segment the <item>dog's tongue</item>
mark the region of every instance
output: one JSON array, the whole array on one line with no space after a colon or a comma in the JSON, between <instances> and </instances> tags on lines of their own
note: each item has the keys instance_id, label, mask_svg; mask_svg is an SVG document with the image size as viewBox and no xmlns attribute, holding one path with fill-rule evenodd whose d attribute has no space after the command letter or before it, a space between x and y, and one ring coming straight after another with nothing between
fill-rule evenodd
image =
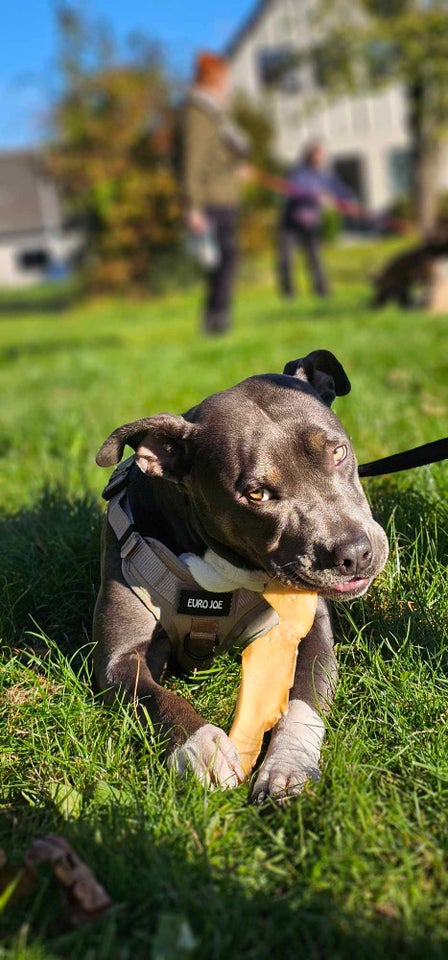
<instances>
[{"instance_id":1,"label":"dog's tongue","mask_svg":"<svg viewBox=\"0 0 448 960\"><path fill-rule=\"evenodd\" d=\"M355 577L350 580L343 583L333 585L331 590L341 593L348 593L354 590L359 588L364 587L369 583L368 578Z\"/></svg>"}]
</instances>

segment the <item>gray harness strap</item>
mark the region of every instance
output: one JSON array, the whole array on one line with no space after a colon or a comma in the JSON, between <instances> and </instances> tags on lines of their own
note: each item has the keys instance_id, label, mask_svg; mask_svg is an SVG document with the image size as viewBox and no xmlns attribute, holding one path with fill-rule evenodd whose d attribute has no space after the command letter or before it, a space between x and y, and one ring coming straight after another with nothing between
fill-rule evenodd
<instances>
[{"instance_id":1,"label":"gray harness strap","mask_svg":"<svg viewBox=\"0 0 448 960\"><path fill-rule=\"evenodd\" d=\"M117 538L120 549L123 576L129 586L167 633L177 659L185 670L209 666L215 654L229 648L233 644L243 647L278 623L278 616L260 595L246 589L238 589L230 593L210 593L203 590L193 578L187 566L158 540L142 536L135 528L127 497L127 482L135 457L130 457L116 468L102 495L109 502L107 518Z\"/></svg>"}]
</instances>

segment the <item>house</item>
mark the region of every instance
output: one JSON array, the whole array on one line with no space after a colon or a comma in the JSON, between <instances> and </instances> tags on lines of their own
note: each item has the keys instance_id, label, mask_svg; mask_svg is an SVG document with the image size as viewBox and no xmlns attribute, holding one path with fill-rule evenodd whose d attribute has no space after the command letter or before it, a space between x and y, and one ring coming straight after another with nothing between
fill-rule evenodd
<instances>
[{"instance_id":1,"label":"house","mask_svg":"<svg viewBox=\"0 0 448 960\"><path fill-rule=\"evenodd\" d=\"M82 249L83 239L82 230L67 228L64 223L61 199L54 182L45 171L42 160L37 153L30 151L0 153L0 287L16 287L28 285L66 273L73 260Z\"/></svg>"},{"instance_id":2,"label":"house","mask_svg":"<svg viewBox=\"0 0 448 960\"><path fill-rule=\"evenodd\" d=\"M398 84L361 96L344 96L336 101L327 98L320 82L318 61L306 57L298 67L296 54L311 49L313 0L260 0L251 15L242 25L227 47L227 54L231 64L232 82L235 92L241 92L269 110L274 124L276 154L282 162L292 163L306 143L317 138L325 141L332 167L356 193L360 200L372 210L383 210L397 196L409 191L411 174L411 155L406 123L406 103L402 88ZM441 159L441 186L448 190L448 151Z\"/></svg>"}]
</instances>

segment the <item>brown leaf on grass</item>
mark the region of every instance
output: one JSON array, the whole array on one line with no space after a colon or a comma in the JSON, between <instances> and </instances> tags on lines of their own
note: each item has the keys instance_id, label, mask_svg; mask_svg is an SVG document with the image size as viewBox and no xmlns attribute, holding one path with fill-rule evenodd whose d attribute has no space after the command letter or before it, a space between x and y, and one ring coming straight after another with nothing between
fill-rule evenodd
<instances>
[{"instance_id":1,"label":"brown leaf on grass","mask_svg":"<svg viewBox=\"0 0 448 960\"><path fill-rule=\"evenodd\" d=\"M0 848L0 913L19 902L34 889L38 880L37 869L41 863L48 863L59 886L65 903L67 919L71 925L85 924L101 917L106 909L110 906L111 900L90 869L64 838L53 834L33 839L26 853L23 866L12 865L8 864L4 851Z\"/></svg>"},{"instance_id":2,"label":"brown leaf on grass","mask_svg":"<svg viewBox=\"0 0 448 960\"><path fill-rule=\"evenodd\" d=\"M66 900L69 921L76 925L90 922L91 920L99 918L110 905L111 901L107 893L96 879L93 873L87 865L76 853L70 845L64 838L54 834L50 834L33 840L25 856L25 862L28 867L33 868L43 862L48 862Z\"/></svg>"}]
</instances>

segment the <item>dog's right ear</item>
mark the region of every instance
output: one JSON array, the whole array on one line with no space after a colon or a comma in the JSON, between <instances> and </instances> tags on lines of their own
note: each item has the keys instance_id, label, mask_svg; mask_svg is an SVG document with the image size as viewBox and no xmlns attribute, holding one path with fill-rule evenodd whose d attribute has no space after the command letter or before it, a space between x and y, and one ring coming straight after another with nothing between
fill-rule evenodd
<instances>
[{"instance_id":1,"label":"dog's right ear","mask_svg":"<svg viewBox=\"0 0 448 960\"><path fill-rule=\"evenodd\" d=\"M283 373L308 382L316 391L327 406L331 406L336 396L346 396L350 391L351 385L343 367L331 351L323 350L316 350L304 357L286 363Z\"/></svg>"},{"instance_id":2,"label":"dog's right ear","mask_svg":"<svg viewBox=\"0 0 448 960\"><path fill-rule=\"evenodd\" d=\"M199 428L182 417L168 414L161 414L153 417L144 418L124 425L116 429L104 442L96 457L97 465L104 467L110 467L120 462L126 443L136 451L136 462L143 473L162 477L180 483L190 470L193 439Z\"/></svg>"}]
</instances>

